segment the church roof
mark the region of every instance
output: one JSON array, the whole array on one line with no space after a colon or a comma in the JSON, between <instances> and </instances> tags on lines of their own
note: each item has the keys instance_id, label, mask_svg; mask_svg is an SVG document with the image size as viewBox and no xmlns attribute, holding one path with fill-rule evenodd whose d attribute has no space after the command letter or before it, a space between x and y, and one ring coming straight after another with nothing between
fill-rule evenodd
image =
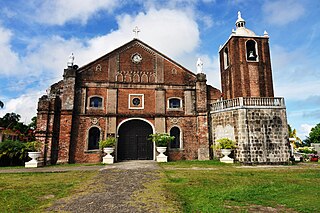
<instances>
[{"instance_id":1,"label":"church roof","mask_svg":"<svg viewBox=\"0 0 320 213\"><path fill-rule=\"evenodd\" d=\"M150 46L142 41L136 38L135 38L130 41L115 49L108 53L85 65L84 65L77 70L81 70L84 69L87 67L93 64L97 61L109 56L115 53L116 52L120 51L120 50L132 45L133 44L138 43L148 49L160 56L172 63L188 72L193 75L195 76L197 75L193 72L189 70L172 59L155 49Z\"/></svg>"}]
</instances>

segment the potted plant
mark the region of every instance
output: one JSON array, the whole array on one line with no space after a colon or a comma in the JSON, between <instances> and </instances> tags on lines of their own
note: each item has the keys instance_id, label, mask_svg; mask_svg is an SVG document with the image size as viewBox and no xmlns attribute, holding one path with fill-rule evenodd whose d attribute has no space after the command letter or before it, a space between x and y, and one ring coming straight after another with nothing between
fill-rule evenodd
<instances>
[{"instance_id":1,"label":"potted plant","mask_svg":"<svg viewBox=\"0 0 320 213\"><path fill-rule=\"evenodd\" d=\"M236 142L228 138L222 138L217 140L214 146L212 147L216 150L221 150L221 154L224 155L220 160L222 162L229 163L233 163L233 159L228 156L231 152L232 150L236 148Z\"/></svg>"},{"instance_id":2,"label":"potted plant","mask_svg":"<svg viewBox=\"0 0 320 213\"><path fill-rule=\"evenodd\" d=\"M114 157L110 154L114 152L114 148L116 143L116 138L114 137L107 137L105 140L99 141L99 148L103 150L107 155L103 157L103 163L106 164L113 164L114 162Z\"/></svg>"},{"instance_id":3,"label":"potted plant","mask_svg":"<svg viewBox=\"0 0 320 213\"><path fill-rule=\"evenodd\" d=\"M167 156L163 154L165 153L168 145L168 144L174 140L174 136L170 136L169 134L165 133L156 133L154 134L150 134L150 140L155 143L157 151L160 153L157 157L157 162L167 162Z\"/></svg>"},{"instance_id":4,"label":"potted plant","mask_svg":"<svg viewBox=\"0 0 320 213\"><path fill-rule=\"evenodd\" d=\"M25 148L28 152L28 156L32 159L31 160L25 163L25 167L29 167L33 168L37 167L41 165L41 162L38 161L38 159L41 155L41 150L42 146L41 142L35 141L31 141L33 142L29 142L25 143Z\"/></svg>"}]
</instances>

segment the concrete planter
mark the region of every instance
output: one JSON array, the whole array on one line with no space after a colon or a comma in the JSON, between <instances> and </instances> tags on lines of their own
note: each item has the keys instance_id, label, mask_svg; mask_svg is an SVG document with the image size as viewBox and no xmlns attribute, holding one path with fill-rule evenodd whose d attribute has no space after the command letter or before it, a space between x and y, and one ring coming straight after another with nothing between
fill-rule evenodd
<instances>
[{"instance_id":1,"label":"concrete planter","mask_svg":"<svg viewBox=\"0 0 320 213\"><path fill-rule=\"evenodd\" d=\"M156 157L158 163L159 162L167 162L167 156L163 154L165 153L163 152L166 152L167 147L157 147L156 150L157 148L157 152L161 153Z\"/></svg>"},{"instance_id":2,"label":"concrete planter","mask_svg":"<svg viewBox=\"0 0 320 213\"><path fill-rule=\"evenodd\" d=\"M112 147L107 147L102 150L106 153L107 153L107 155L103 157L103 164L113 164L114 162L114 157L110 154L114 152L114 148Z\"/></svg>"},{"instance_id":3,"label":"concrete planter","mask_svg":"<svg viewBox=\"0 0 320 213\"><path fill-rule=\"evenodd\" d=\"M41 152L28 152L28 156L33 159L25 163L25 167L28 168L34 168L38 167L42 165L42 163L38 161L38 158L41 156Z\"/></svg>"},{"instance_id":4,"label":"concrete planter","mask_svg":"<svg viewBox=\"0 0 320 213\"><path fill-rule=\"evenodd\" d=\"M221 158L220 157L220 162L229 163L234 163L234 160L231 158L227 156L231 153L232 150L230 149L221 149L221 153L225 156Z\"/></svg>"},{"instance_id":5,"label":"concrete planter","mask_svg":"<svg viewBox=\"0 0 320 213\"><path fill-rule=\"evenodd\" d=\"M107 153L107 155L102 158L102 163L107 164L113 164L114 162L114 158L111 154L113 151L114 153L114 148L112 147L105 147L107 148L103 148L104 153Z\"/></svg>"}]
</instances>

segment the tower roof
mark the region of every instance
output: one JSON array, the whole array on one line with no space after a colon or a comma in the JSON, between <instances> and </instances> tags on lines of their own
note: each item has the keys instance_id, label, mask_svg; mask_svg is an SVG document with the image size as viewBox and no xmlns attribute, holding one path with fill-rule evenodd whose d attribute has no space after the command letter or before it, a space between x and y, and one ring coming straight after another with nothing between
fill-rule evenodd
<instances>
[{"instance_id":1,"label":"tower roof","mask_svg":"<svg viewBox=\"0 0 320 213\"><path fill-rule=\"evenodd\" d=\"M239 10L238 14L238 18L235 24L236 26L236 30L232 32L232 35L243 36L256 36L256 34L252 31L246 28L245 23L246 23L244 19L241 17L241 13Z\"/></svg>"}]
</instances>

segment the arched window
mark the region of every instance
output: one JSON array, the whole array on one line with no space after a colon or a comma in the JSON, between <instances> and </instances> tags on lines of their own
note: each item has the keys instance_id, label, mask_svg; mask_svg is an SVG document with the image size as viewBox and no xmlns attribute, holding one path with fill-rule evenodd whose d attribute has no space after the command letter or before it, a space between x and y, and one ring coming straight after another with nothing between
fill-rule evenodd
<instances>
[{"instance_id":1,"label":"arched window","mask_svg":"<svg viewBox=\"0 0 320 213\"><path fill-rule=\"evenodd\" d=\"M248 40L246 43L246 52L247 60L250 61L257 61L258 58L257 55L256 42L252 40Z\"/></svg>"},{"instance_id":2,"label":"arched window","mask_svg":"<svg viewBox=\"0 0 320 213\"><path fill-rule=\"evenodd\" d=\"M180 129L178 127L175 127L171 128L170 132L170 136L174 136L175 137L173 141L170 144L170 148L180 148Z\"/></svg>"},{"instance_id":3,"label":"arched window","mask_svg":"<svg viewBox=\"0 0 320 213\"><path fill-rule=\"evenodd\" d=\"M182 107L181 99L177 98L170 98L169 101L169 109L177 109Z\"/></svg>"},{"instance_id":4,"label":"arched window","mask_svg":"<svg viewBox=\"0 0 320 213\"><path fill-rule=\"evenodd\" d=\"M102 106L102 98L100 97L91 97L90 100L90 105L88 106L95 108L101 108Z\"/></svg>"},{"instance_id":5,"label":"arched window","mask_svg":"<svg viewBox=\"0 0 320 213\"><path fill-rule=\"evenodd\" d=\"M99 128L95 127L93 127L89 130L88 145L88 150L92 150L99 149L99 143L98 143L100 140L100 132Z\"/></svg>"},{"instance_id":6,"label":"arched window","mask_svg":"<svg viewBox=\"0 0 320 213\"><path fill-rule=\"evenodd\" d=\"M224 68L226 69L229 65L229 56L228 49L227 46L224 50Z\"/></svg>"}]
</instances>

